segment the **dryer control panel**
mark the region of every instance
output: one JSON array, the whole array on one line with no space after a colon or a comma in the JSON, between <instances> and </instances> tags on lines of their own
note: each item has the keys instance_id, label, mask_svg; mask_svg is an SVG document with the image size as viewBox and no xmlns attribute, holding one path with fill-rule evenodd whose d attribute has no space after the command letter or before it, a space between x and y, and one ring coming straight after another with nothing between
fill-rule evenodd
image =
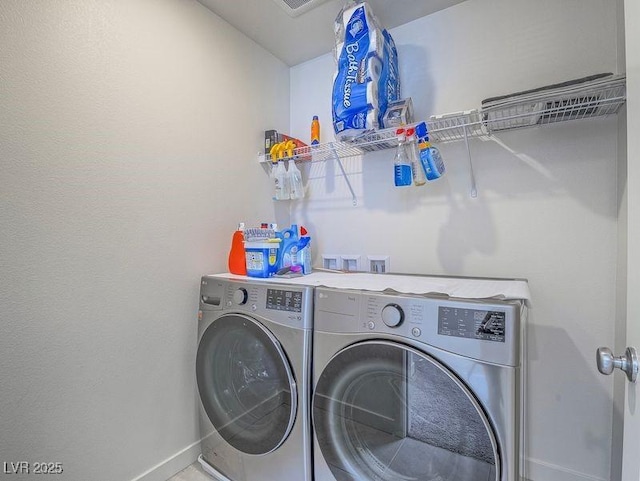
<instances>
[{"instance_id":1,"label":"dryer control panel","mask_svg":"<svg viewBox=\"0 0 640 481\"><path fill-rule=\"evenodd\" d=\"M427 344L441 349L488 362L506 365L518 365L521 333L520 311L522 304L518 301L491 301L456 299L401 294L373 293L365 291L316 287L314 326L315 331L336 334L355 334L369 338L390 338L403 339L413 344Z\"/></svg>"},{"instance_id":2,"label":"dryer control panel","mask_svg":"<svg viewBox=\"0 0 640 481\"><path fill-rule=\"evenodd\" d=\"M501 342L505 342L506 313L504 311L494 310L467 309L459 307L440 306L438 309L438 334L442 335L491 341Z\"/></svg>"}]
</instances>

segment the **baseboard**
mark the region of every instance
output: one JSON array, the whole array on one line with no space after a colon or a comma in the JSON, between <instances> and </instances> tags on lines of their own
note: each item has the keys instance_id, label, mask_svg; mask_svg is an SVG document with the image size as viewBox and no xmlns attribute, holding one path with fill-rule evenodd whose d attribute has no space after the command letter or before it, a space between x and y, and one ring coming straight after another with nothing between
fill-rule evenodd
<instances>
[{"instance_id":1,"label":"baseboard","mask_svg":"<svg viewBox=\"0 0 640 481\"><path fill-rule=\"evenodd\" d=\"M535 459L529 458L527 465L526 481L608 481L608 479L598 477L583 473L561 466L548 463Z\"/></svg>"},{"instance_id":2,"label":"baseboard","mask_svg":"<svg viewBox=\"0 0 640 481\"><path fill-rule=\"evenodd\" d=\"M130 481L165 481L178 472L195 462L201 453L201 442L198 440L172 456L171 456Z\"/></svg>"},{"instance_id":3,"label":"baseboard","mask_svg":"<svg viewBox=\"0 0 640 481\"><path fill-rule=\"evenodd\" d=\"M151 468L144 473L131 480L132 481L165 481L178 472L195 462L201 453L201 440L195 442ZM526 478L522 481L608 481L607 479L579 472L562 466L556 465L532 458L528 458Z\"/></svg>"}]
</instances>

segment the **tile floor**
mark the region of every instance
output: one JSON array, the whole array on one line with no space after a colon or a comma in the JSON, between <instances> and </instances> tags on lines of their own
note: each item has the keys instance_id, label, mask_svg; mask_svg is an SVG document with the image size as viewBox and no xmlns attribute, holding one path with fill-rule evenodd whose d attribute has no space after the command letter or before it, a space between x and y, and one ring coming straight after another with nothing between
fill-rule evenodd
<instances>
[{"instance_id":1,"label":"tile floor","mask_svg":"<svg viewBox=\"0 0 640 481\"><path fill-rule=\"evenodd\" d=\"M204 472L199 462L196 462L179 472L168 480L166 481L212 481L212 479L209 475Z\"/></svg>"}]
</instances>

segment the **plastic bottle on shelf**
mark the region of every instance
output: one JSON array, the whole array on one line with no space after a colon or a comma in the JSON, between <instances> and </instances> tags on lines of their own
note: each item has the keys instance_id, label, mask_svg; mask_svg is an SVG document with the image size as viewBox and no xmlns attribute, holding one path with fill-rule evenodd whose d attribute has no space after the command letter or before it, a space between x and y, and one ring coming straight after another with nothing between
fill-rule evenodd
<instances>
[{"instance_id":1,"label":"plastic bottle on shelf","mask_svg":"<svg viewBox=\"0 0 640 481\"><path fill-rule=\"evenodd\" d=\"M290 199L302 199L304 196L304 185L302 179L302 175L299 169L298 169L294 160L290 158L289 162L288 175L290 187Z\"/></svg>"},{"instance_id":2,"label":"plastic bottle on shelf","mask_svg":"<svg viewBox=\"0 0 640 481\"><path fill-rule=\"evenodd\" d=\"M412 169L413 183L416 186L422 186L426 184L425 172L418 158L418 153L417 140L414 128L406 128L406 147L411 164Z\"/></svg>"},{"instance_id":3,"label":"plastic bottle on shelf","mask_svg":"<svg viewBox=\"0 0 640 481\"><path fill-rule=\"evenodd\" d=\"M278 164L277 160L275 161L272 160L269 165L269 178L271 183L274 188L277 189L276 179L276 175ZM275 201L276 197L276 190L275 190L274 190L273 198Z\"/></svg>"},{"instance_id":4,"label":"plastic bottle on shelf","mask_svg":"<svg viewBox=\"0 0 640 481\"><path fill-rule=\"evenodd\" d=\"M421 163L424 169L427 180L431 181L440 178L445 172L445 165L439 150L429 142L428 128L425 122L416 125L416 134L418 139L419 157Z\"/></svg>"},{"instance_id":5,"label":"plastic bottle on shelf","mask_svg":"<svg viewBox=\"0 0 640 481\"><path fill-rule=\"evenodd\" d=\"M319 121L318 116L313 116L313 117L311 125L311 145L318 145L320 142L320 125Z\"/></svg>"},{"instance_id":6,"label":"plastic bottle on shelf","mask_svg":"<svg viewBox=\"0 0 640 481\"><path fill-rule=\"evenodd\" d=\"M240 275L247 275L246 264L246 257L244 243L244 223L240 223L237 228L232 237L231 247L228 258L228 268L230 273Z\"/></svg>"},{"instance_id":7,"label":"plastic bottle on shelf","mask_svg":"<svg viewBox=\"0 0 640 481\"><path fill-rule=\"evenodd\" d=\"M412 175L411 162L407 154L406 144L405 129L400 127L396 132L398 143L394 160L394 183L396 187L410 186L412 183Z\"/></svg>"},{"instance_id":8,"label":"plastic bottle on shelf","mask_svg":"<svg viewBox=\"0 0 640 481\"><path fill-rule=\"evenodd\" d=\"M276 169L274 175L275 193L274 198L276 200L286 200L290 199L290 184L287 170L283 159L278 161Z\"/></svg>"}]
</instances>

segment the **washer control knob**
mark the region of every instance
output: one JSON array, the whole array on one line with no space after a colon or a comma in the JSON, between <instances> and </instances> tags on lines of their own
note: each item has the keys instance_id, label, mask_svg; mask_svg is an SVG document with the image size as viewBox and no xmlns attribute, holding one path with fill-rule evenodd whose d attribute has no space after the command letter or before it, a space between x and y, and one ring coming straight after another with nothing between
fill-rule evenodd
<instances>
[{"instance_id":1,"label":"washer control knob","mask_svg":"<svg viewBox=\"0 0 640 481\"><path fill-rule=\"evenodd\" d=\"M395 304L387 304L382 310L382 319L385 324L389 327L398 327L404 320L404 313L402 309L399 305Z\"/></svg>"},{"instance_id":2,"label":"washer control knob","mask_svg":"<svg viewBox=\"0 0 640 481\"><path fill-rule=\"evenodd\" d=\"M248 294L246 289L242 288L238 288L240 289L235 290L233 294L233 302L238 305L242 305L246 303L248 298Z\"/></svg>"}]
</instances>

